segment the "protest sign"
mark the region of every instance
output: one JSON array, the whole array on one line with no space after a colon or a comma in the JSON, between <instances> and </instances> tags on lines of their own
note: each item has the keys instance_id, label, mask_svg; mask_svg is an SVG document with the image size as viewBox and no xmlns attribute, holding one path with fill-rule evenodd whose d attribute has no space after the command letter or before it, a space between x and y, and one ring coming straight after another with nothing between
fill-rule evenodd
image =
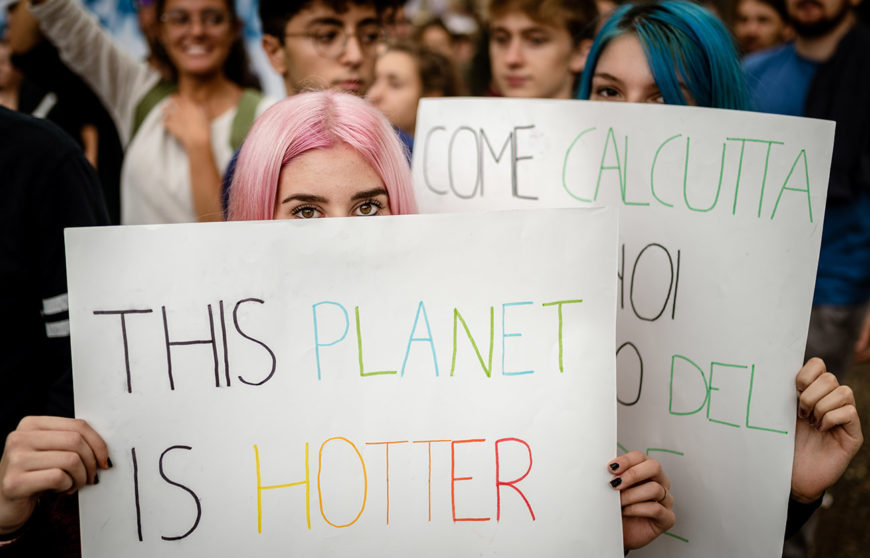
<instances>
[{"instance_id":1,"label":"protest sign","mask_svg":"<svg viewBox=\"0 0 870 558\"><path fill-rule=\"evenodd\" d=\"M72 229L66 235L76 411L106 439L115 466L80 493L84 556L506 556L622 556L619 498L607 482L616 440L615 320L616 216L612 209L567 209L490 214Z\"/></svg>"},{"instance_id":2,"label":"protest sign","mask_svg":"<svg viewBox=\"0 0 870 558\"><path fill-rule=\"evenodd\" d=\"M617 281L617 350L619 449L641 450L661 461L672 481L677 525L637 555L641 556L721 558L780 555L791 474L795 419L794 378L802 363L822 226L834 123L743 112L685 107L570 101L489 99L425 100L419 105L413 166L416 194L421 213L516 208L613 206L620 209L620 230Z\"/></svg>"}]
</instances>

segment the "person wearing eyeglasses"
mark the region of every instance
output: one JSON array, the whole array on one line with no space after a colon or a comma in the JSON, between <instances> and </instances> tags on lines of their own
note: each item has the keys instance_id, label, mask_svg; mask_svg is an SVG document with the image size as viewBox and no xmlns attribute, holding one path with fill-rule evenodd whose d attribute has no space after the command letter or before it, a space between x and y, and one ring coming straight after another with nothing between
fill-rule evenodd
<instances>
[{"instance_id":1,"label":"person wearing eyeglasses","mask_svg":"<svg viewBox=\"0 0 870 558\"><path fill-rule=\"evenodd\" d=\"M257 82L249 71L240 32L241 25L232 0L155 0L158 31L154 55L169 67L169 80L145 61L132 60L75 0L31 0L32 12L39 19L43 32L57 46L63 60L87 81L104 102L117 126L125 151L121 175L121 224L149 224L221 220L221 174L255 118L272 102L250 87Z\"/></svg>"},{"instance_id":2,"label":"person wearing eyeglasses","mask_svg":"<svg viewBox=\"0 0 870 558\"><path fill-rule=\"evenodd\" d=\"M332 89L363 96L373 81L375 60L383 32L382 17L385 9L397 3L383 0L352 0L342 3L314 0L291 1L281 0L261 0L258 7L263 31L262 46L274 70L282 76L288 96L309 89Z\"/></svg>"}]
</instances>

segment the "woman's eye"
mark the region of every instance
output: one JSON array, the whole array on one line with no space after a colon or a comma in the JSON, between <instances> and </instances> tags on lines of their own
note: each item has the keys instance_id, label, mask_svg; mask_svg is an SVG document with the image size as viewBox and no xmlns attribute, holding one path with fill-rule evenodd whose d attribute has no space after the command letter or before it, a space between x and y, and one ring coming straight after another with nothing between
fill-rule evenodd
<instances>
[{"instance_id":1,"label":"woman's eye","mask_svg":"<svg viewBox=\"0 0 870 558\"><path fill-rule=\"evenodd\" d=\"M615 88L607 86L603 86L595 89L595 94L600 97L605 98L613 98L618 96L619 94Z\"/></svg>"},{"instance_id":2,"label":"woman's eye","mask_svg":"<svg viewBox=\"0 0 870 558\"><path fill-rule=\"evenodd\" d=\"M292 215L297 218L304 219L308 219L315 218L319 216L319 212L316 208L308 206L302 206L297 208L292 211Z\"/></svg>"},{"instance_id":3,"label":"woman's eye","mask_svg":"<svg viewBox=\"0 0 870 558\"><path fill-rule=\"evenodd\" d=\"M370 216L377 215L382 206L376 202L372 201L368 201L358 206L356 210L356 214L360 216Z\"/></svg>"}]
</instances>

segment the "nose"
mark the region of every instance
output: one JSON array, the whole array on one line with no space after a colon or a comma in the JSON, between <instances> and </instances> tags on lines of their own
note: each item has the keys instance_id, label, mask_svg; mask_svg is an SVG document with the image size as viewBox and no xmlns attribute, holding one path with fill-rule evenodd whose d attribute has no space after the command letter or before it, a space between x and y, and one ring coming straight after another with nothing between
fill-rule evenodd
<instances>
[{"instance_id":1,"label":"nose","mask_svg":"<svg viewBox=\"0 0 870 558\"><path fill-rule=\"evenodd\" d=\"M520 66L524 63L524 54L521 41L517 39L512 39L507 47L505 54L505 60L508 65L513 67Z\"/></svg>"},{"instance_id":2,"label":"nose","mask_svg":"<svg viewBox=\"0 0 870 558\"><path fill-rule=\"evenodd\" d=\"M201 16L191 15L190 20L190 33L193 35L202 35L206 29Z\"/></svg>"},{"instance_id":3,"label":"nose","mask_svg":"<svg viewBox=\"0 0 870 558\"><path fill-rule=\"evenodd\" d=\"M344 51L339 59L345 64L353 67L361 65L364 58L363 50L356 34L349 34Z\"/></svg>"}]
</instances>

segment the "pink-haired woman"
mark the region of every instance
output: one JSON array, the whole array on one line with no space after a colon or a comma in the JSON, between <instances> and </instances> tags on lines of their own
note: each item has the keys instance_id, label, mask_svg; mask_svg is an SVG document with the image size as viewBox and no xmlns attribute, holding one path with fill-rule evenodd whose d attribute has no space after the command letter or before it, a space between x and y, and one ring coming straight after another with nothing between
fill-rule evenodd
<instances>
[{"instance_id":1,"label":"pink-haired woman","mask_svg":"<svg viewBox=\"0 0 870 558\"><path fill-rule=\"evenodd\" d=\"M252 220L409 214L417 212L407 160L397 135L383 114L365 101L352 95L325 91L293 96L272 106L257 120L246 138L239 156L229 194L228 220ZM643 547L674 524L673 498L669 491L670 481L659 462L638 451L634 451L608 462L612 488L620 491L623 510L623 530L626 549Z\"/></svg>"},{"instance_id":2,"label":"pink-haired woman","mask_svg":"<svg viewBox=\"0 0 870 558\"><path fill-rule=\"evenodd\" d=\"M410 171L402 145L389 123L378 110L356 96L330 91L297 94L278 103L266 111L252 127L240 152L229 194L227 220L247 220L412 214L417 212L412 188Z\"/></svg>"}]
</instances>

